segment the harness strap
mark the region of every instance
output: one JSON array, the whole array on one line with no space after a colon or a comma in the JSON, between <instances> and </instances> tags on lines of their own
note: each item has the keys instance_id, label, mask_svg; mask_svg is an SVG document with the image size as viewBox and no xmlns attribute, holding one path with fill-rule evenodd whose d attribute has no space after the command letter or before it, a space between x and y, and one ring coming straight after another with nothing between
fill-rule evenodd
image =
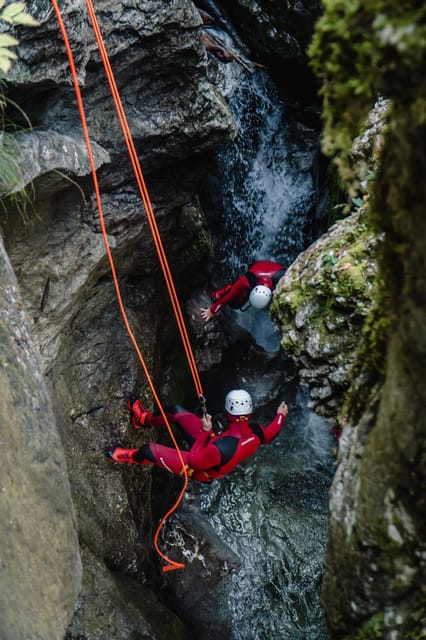
<instances>
[{"instance_id":1,"label":"harness strap","mask_svg":"<svg viewBox=\"0 0 426 640\"><path fill-rule=\"evenodd\" d=\"M192 477L194 473L194 469L190 468L188 464L185 464L181 471L180 470L179 475L184 475L186 469L187 475L188 477Z\"/></svg>"}]
</instances>

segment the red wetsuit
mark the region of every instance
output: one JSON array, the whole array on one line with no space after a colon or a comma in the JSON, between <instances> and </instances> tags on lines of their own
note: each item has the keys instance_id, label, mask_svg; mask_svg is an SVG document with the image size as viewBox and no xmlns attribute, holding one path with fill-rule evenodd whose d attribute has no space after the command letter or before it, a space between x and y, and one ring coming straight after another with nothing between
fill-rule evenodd
<instances>
[{"instance_id":1,"label":"red wetsuit","mask_svg":"<svg viewBox=\"0 0 426 640\"><path fill-rule=\"evenodd\" d=\"M258 261L251 266L246 273L235 281L232 285L228 285L222 289L212 293L213 303L209 309L213 314L217 314L224 306L228 304L232 307L238 309L242 308L248 301L251 290L258 284L267 286L273 291L279 279L284 275L286 268L281 264L270 261Z\"/></svg>"},{"instance_id":2,"label":"red wetsuit","mask_svg":"<svg viewBox=\"0 0 426 640\"><path fill-rule=\"evenodd\" d=\"M174 413L168 413L168 418L182 429L183 434L191 446L189 451L180 450L183 461L187 468L189 476L200 482L210 482L214 479L223 477L228 474L240 463L254 454L262 444L268 444L280 432L286 417L278 412L273 421L266 427L250 421L250 416L236 417L228 414L228 429L220 435L215 435L212 431L208 432L202 430L202 419L180 407L176 407ZM134 460L143 464L152 463L175 474L183 474L182 466L178 453L175 448L155 443L150 443L142 446L134 456ZM151 426L164 426L163 416L154 416L149 412L145 424Z\"/></svg>"}]
</instances>

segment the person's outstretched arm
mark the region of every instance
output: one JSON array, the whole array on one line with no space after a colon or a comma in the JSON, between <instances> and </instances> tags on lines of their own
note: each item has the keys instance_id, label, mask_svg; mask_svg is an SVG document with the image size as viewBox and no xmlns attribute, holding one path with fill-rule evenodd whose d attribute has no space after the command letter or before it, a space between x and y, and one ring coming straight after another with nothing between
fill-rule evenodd
<instances>
[{"instance_id":1,"label":"person's outstretched arm","mask_svg":"<svg viewBox=\"0 0 426 640\"><path fill-rule=\"evenodd\" d=\"M225 306L237 298L238 298L246 292L249 293L249 284L245 275L243 275L234 282L228 292L210 306L210 308L201 308L201 317L206 321L212 318Z\"/></svg>"},{"instance_id":2,"label":"person's outstretched arm","mask_svg":"<svg viewBox=\"0 0 426 640\"><path fill-rule=\"evenodd\" d=\"M264 435L264 444L270 443L278 434L281 430L283 426L288 413L288 406L283 400L278 407L276 415L274 419L270 424L265 427L261 426L262 431Z\"/></svg>"}]
</instances>

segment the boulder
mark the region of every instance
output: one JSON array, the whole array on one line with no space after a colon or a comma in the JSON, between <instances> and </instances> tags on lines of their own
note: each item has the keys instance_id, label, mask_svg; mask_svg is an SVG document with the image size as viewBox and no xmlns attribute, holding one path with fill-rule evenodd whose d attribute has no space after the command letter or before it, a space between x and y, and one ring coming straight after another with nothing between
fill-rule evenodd
<instances>
[{"instance_id":1,"label":"boulder","mask_svg":"<svg viewBox=\"0 0 426 640\"><path fill-rule=\"evenodd\" d=\"M351 373L362 331L363 323L373 301L374 277L376 272L375 251L377 240L372 232L368 230L361 210L335 224L295 260L277 286L271 306L271 315L282 337L282 348L299 370L300 379L310 388L311 405L317 412L329 418L334 425L337 421L336 408L340 406L351 381Z\"/></svg>"}]
</instances>

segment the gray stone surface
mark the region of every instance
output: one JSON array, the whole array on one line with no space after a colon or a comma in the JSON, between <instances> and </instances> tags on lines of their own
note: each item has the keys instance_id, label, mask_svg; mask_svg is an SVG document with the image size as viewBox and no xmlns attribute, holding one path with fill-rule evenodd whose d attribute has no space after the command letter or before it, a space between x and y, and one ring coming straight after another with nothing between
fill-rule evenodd
<instances>
[{"instance_id":1,"label":"gray stone surface","mask_svg":"<svg viewBox=\"0 0 426 640\"><path fill-rule=\"evenodd\" d=\"M231 12L239 16L239 28L247 40L256 51L261 53L263 60L276 63L290 60L302 62L306 60L306 51L312 35L314 22L321 12L321 3L316 0L310 0L294 2L286 0L275 1L271 0L231 0L229 3Z\"/></svg>"},{"instance_id":2,"label":"gray stone surface","mask_svg":"<svg viewBox=\"0 0 426 640\"><path fill-rule=\"evenodd\" d=\"M0 467L0 633L2 640L58 639L62 638L73 611L81 580L81 570L75 514L72 502L65 458L50 400L43 375L41 360L31 334L31 325L11 266L0 240L0 412L2 463Z\"/></svg>"},{"instance_id":3,"label":"gray stone surface","mask_svg":"<svg viewBox=\"0 0 426 640\"><path fill-rule=\"evenodd\" d=\"M33 183L37 178L37 189L42 191L45 198L51 192L63 189L67 179L77 176L86 176L90 170L89 158L84 138L71 137L52 131L30 131L15 135L16 152L14 160L16 168L14 183L4 191L9 193L17 193ZM91 148L96 170L105 163L110 163L110 155L94 142Z\"/></svg>"},{"instance_id":4,"label":"gray stone surface","mask_svg":"<svg viewBox=\"0 0 426 640\"><path fill-rule=\"evenodd\" d=\"M149 407L153 406L152 392L120 316L107 258L65 50L51 4L39 1L29 8L42 24L39 29L18 28L19 58L9 78L10 95L30 118L33 129L20 131L14 138L19 147L19 173L8 202L0 220L6 250L23 297L9 296L7 314L27 312L26 335L18 353L24 368L20 397L13 387L2 387L2 410L10 430L16 423L29 431L27 439L19 438L20 456L27 463L19 472L19 481L32 500L23 502L30 528L40 527L40 541L21 542L19 562L0 575L0 612L7 612L7 633L17 624L22 598L6 585L20 582L28 612L21 624L33 619L35 632L4 636L6 640L61 640L68 625L68 638L127 640L131 637L182 638L183 624L149 595L150 608L138 594L138 585L159 581L152 556L151 472L146 468L115 465L105 455L106 449L117 445L138 446L156 434L131 430L126 402L131 392L140 395ZM184 302L192 285L205 279L210 240L197 196L198 183L206 169L205 155L234 135L235 127L228 105L206 77L207 54L202 43L199 14L190 0L163 3L146 1L140 3L96 4L97 14L144 173L160 233L179 296ZM61 3L61 9L75 57L99 179L106 230L131 328L140 346L150 376L164 403L179 396L189 377L154 244L101 65L83 0ZM3 484L9 498L1 540L9 532L12 510L20 510L19 493L10 489L9 480ZM30 340L41 355L36 381L25 359L31 358ZM38 407L35 385L42 384L46 407L34 420L29 409ZM52 558L42 557L51 526ZM79 591L80 572L76 527L82 551L83 580ZM34 455L47 472L47 479L32 468ZM62 440L45 430L45 421L58 429ZM36 425L43 435L36 443L30 438ZM46 504L54 487L58 492L51 500L52 520ZM6 442L14 452L18 444L12 439ZM50 579L51 564L56 561L56 574ZM15 340L5 327L5 339ZM24 523L16 523L28 538ZM26 196L18 190L27 184ZM9 539L11 553L18 553ZM39 591L31 603L33 588ZM36 575L39 562L45 564Z\"/></svg>"},{"instance_id":5,"label":"gray stone surface","mask_svg":"<svg viewBox=\"0 0 426 640\"><path fill-rule=\"evenodd\" d=\"M301 379L310 388L311 404L317 412L326 416L335 424L337 420L336 408L340 406L351 381L351 371L361 336L363 321L372 305L374 276L376 272L375 248L377 241L372 233L366 230L362 215L358 213L338 222L297 258L289 268L277 287L271 307L271 314L282 337L282 348L293 360L298 368Z\"/></svg>"}]
</instances>

